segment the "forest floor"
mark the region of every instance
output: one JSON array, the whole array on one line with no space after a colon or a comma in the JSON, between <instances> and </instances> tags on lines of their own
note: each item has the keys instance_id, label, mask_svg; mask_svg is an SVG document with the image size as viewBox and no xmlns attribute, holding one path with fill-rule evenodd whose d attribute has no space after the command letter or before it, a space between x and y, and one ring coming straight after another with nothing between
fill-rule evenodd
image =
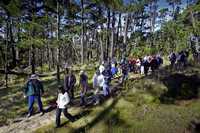
<instances>
[{"instance_id":1,"label":"forest floor","mask_svg":"<svg viewBox=\"0 0 200 133\"><path fill-rule=\"evenodd\" d=\"M171 71L166 67L164 67L152 74L145 77L135 74L131 74L129 79L123 87L119 86L117 82L113 82L113 94L111 98L104 100L100 105L83 108L76 106L71 107L68 111L72 114L78 116L78 120L72 123L62 117L62 128L55 128L55 110L50 108L51 101L55 100L55 94L56 83L49 79L46 80L45 85L51 93L46 94L43 99L46 109L48 109L48 113L45 113L42 117L37 114L27 119L24 114L19 115L19 117L12 119L0 128L0 133L12 132L15 133L31 132L42 133L50 133L57 132L61 133L72 132L129 132L143 133L145 132L152 133L185 133L200 132L200 98L199 100L200 92L200 67L189 66L188 68L180 72L175 71ZM26 112L26 102L23 100L24 104L19 104L19 108L14 109L7 104L4 108L9 107L7 113L11 112L9 109L21 112L20 108L24 108L24 112ZM12 94L17 94L14 90L10 92L9 91L8 96ZM1 100L3 100L5 96L1 96ZM2 110L3 105L0 105ZM17 100L21 98L20 96Z\"/></svg>"}]
</instances>

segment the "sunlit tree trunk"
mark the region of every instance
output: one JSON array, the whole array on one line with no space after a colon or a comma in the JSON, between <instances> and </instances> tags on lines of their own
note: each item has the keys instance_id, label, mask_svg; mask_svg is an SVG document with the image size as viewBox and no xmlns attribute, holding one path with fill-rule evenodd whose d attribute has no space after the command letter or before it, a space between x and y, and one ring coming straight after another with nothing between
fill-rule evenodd
<instances>
[{"instance_id":1,"label":"sunlit tree trunk","mask_svg":"<svg viewBox=\"0 0 200 133\"><path fill-rule=\"evenodd\" d=\"M114 54L114 50L115 38L115 14L113 11L112 18L112 30L111 41L111 45L110 58L112 59Z\"/></svg>"}]
</instances>

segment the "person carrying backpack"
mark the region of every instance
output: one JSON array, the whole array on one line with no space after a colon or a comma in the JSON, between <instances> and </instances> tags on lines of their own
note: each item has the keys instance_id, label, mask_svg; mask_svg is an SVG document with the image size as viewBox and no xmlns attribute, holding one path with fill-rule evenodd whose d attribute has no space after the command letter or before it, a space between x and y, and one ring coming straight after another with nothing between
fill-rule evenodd
<instances>
[{"instance_id":1,"label":"person carrying backpack","mask_svg":"<svg viewBox=\"0 0 200 133\"><path fill-rule=\"evenodd\" d=\"M70 99L70 98L68 94L64 89L62 85L61 87L58 88L58 95L56 103L57 103L56 116L56 128L60 127L60 120L61 112L63 112L64 116L70 120L72 122L76 121L75 120L75 117L68 113L67 108L68 103L69 105Z\"/></svg>"},{"instance_id":2,"label":"person carrying backpack","mask_svg":"<svg viewBox=\"0 0 200 133\"><path fill-rule=\"evenodd\" d=\"M44 92L43 88L43 84L39 81L38 76L36 74L32 74L25 86L24 91L25 96L23 97L28 97L28 113L27 117L30 117L32 115L33 111L33 107L35 99L37 100L40 113L40 115L43 115L44 114L43 105L41 100L41 96Z\"/></svg>"}]
</instances>

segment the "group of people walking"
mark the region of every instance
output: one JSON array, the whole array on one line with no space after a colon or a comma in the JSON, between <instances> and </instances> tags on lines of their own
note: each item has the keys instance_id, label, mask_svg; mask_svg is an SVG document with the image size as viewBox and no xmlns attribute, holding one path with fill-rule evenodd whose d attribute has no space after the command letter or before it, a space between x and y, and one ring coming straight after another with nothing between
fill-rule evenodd
<instances>
[{"instance_id":1,"label":"group of people walking","mask_svg":"<svg viewBox=\"0 0 200 133\"><path fill-rule=\"evenodd\" d=\"M93 76L92 81L93 87L89 86L88 81L88 77L87 73L83 70L80 71L79 76L80 98L80 106L87 106L87 97L86 97L88 90L92 90L89 88L93 88L92 100L94 105L99 104L101 99L100 96L101 95L106 98L111 95L111 81L116 78L119 79L119 84L123 84L128 77L128 73L138 71L142 74L148 74L149 68L153 71L158 68L161 63L162 65L163 59L159 56L146 56L143 58L141 58L134 61L123 57L119 63L115 60L104 61L97 67ZM58 87L57 103L56 118L56 127L60 127L60 117L62 112L71 122L75 121L76 119L75 117L68 113L67 109L69 104L73 104L75 97L75 86L77 83L77 79L74 73L72 68L68 67L64 69L65 71L64 81L62 86ZM36 74L32 74L26 85L24 90L25 96L28 100L28 117L32 116L33 110L34 101L37 100L40 113L41 116L45 113L41 99L41 97L44 93L43 85Z\"/></svg>"},{"instance_id":2,"label":"group of people walking","mask_svg":"<svg viewBox=\"0 0 200 133\"><path fill-rule=\"evenodd\" d=\"M143 75L147 75L148 73L148 72L152 71L153 72L160 67L160 65L164 64L163 63L163 60L161 56L158 54L156 55L146 55L142 58L133 59L129 59L129 66L130 70L129 68L130 71L135 73L139 73Z\"/></svg>"},{"instance_id":3,"label":"group of people walking","mask_svg":"<svg viewBox=\"0 0 200 133\"><path fill-rule=\"evenodd\" d=\"M170 62L170 68L172 69L181 70L187 65L189 53L187 50L183 50L177 53L173 52L172 51L168 57Z\"/></svg>"},{"instance_id":4,"label":"group of people walking","mask_svg":"<svg viewBox=\"0 0 200 133\"><path fill-rule=\"evenodd\" d=\"M69 103L73 104L73 100L75 99L75 86L77 82L77 80L72 68L67 67L69 68L65 68L65 72L63 85L59 87L58 88L57 102L56 119L56 127L60 127L60 120L61 112L72 122L76 120L76 118L70 114L69 114L67 110ZM112 63L108 62L102 62L100 66L97 68L95 72L92 80L93 84L93 88L94 95L91 97L93 97L93 101L95 105L99 103L101 98L98 96L102 94L105 98L110 96L110 86L111 80L115 77L118 72L118 67L117 69L116 64L113 65ZM29 117L33 115L33 106L35 101L37 101L39 109L39 111L41 116L45 113L42 102L41 97L44 93L43 85L39 78L36 74L32 74L34 75L31 75L25 86L24 91L25 97L27 97L28 101L28 113L27 117ZM86 95L90 87L89 86L88 81L88 77L87 73L83 70L81 70L79 74L80 99L80 106L86 106L87 102Z\"/></svg>"}]
</instances>

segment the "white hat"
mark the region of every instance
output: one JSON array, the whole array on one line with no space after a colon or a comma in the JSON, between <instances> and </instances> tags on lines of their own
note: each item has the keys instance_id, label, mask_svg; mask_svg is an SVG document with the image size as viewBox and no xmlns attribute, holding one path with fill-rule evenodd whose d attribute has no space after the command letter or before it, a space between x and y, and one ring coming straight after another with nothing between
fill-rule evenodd
<instances>
[{"instance_id":1,"label":"white hat","mask_svg":"<svg viewBox=\"0 0 200 133\"><path fill-rule=\"evenodd\" d=\"M80 72L80 75L85 73L84 72L82 69Z\"/></svg>"},{"instance_id":2,"label":"white hat","mask_svg":"<svg viewBox=\"0 0 200 133\"><path fill-rule=\"evenodd\" d=\"M31 79L38 79L38 76L36 74L32 74L30 78Z\"/></svg>"}]
</instances>

